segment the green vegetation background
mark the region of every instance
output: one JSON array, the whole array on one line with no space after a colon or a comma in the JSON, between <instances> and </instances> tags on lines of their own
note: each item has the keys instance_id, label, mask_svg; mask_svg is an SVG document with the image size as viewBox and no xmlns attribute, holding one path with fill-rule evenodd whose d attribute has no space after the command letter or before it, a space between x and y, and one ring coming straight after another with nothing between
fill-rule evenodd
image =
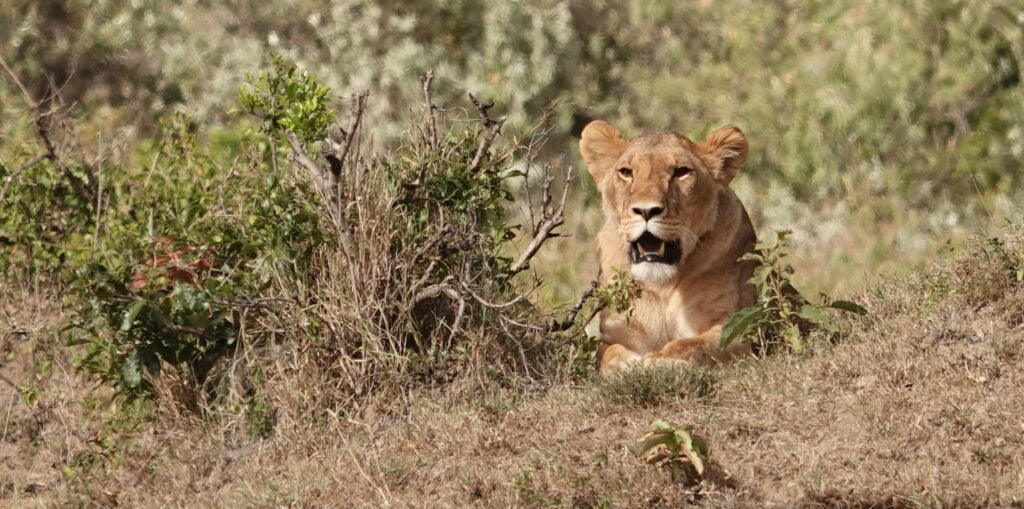
<instances>
[{"instance_id":1,"label":"green vegetation background","mask_svg":"<svg viewBox=\"0 0 1024 509\"><path fill-rule=\"evenodd\" d=\"M674 129L696 138L727 122L741 126L751 139L751 159L737 187L761 229L792 227L802 282L817 291L857 288L876 274L907 267L942 245L1012 217L1021 186L1020 160L1024 154L1024 9L1017 1L773 2L613 0L509 2L499 0L389 1L136 1L96 0L76 2L13 0L0 14L0 48L37 97L44 95L50 80L59 85L90 153L133 156L155 135L158 124L175 112L185 112L207 131L238 137L245 127L232 112L243 75L265 66L274 50L314 73L338 95L369 89L374 144L383 148L400 135L421 98L418 76L433 68L437 102L446 107L466 107L465 91L494 99L510 121L507 133L522 133L552 104L557 125L547 151L576 161L573 123L589 117L609 119L628 133ZM0 82L3 173L9 175L27 132L20 98L7 79ZM578 236L560 247L586 257L587 243L599 219L592 185L580 178L576 209L569 219ZM549 297L563 299L591 278L573 266L544 269L566 285L549 288ZM558 252L548 261L575 259Z\"/></svg>"}]
</instances>

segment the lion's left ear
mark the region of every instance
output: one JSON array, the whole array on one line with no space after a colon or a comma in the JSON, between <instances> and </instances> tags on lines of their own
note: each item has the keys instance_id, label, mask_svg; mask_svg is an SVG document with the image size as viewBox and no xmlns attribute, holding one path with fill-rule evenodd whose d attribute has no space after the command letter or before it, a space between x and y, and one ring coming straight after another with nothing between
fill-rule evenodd
<instances>
[{"instance_id":1,"label":"lion's left ear","mask_svg":"<svg viewBox=\"0 0 1024 509\"><path fill-rule=\"evenodd\" d=\"M724 184L731 182L747 159L748 153L748 143L742 131L737 127L729 125L721 128L710 134L702 147L707 156L706 161L715 179Z\"/></svg>"}]
</instances>

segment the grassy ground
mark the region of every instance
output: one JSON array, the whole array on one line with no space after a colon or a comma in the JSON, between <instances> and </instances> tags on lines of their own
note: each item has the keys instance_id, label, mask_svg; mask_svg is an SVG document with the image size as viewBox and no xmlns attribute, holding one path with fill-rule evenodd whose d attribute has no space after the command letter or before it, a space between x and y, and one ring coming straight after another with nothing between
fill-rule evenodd
<instances>
[{"instance_id":1,"label":"grassy ground","mask_svg":"<svg viewBox=\"0 0 1024 509\"><path fill-rule=\"evenodd\" d=\"M4 301L6 330L0 374L19 387L38 386L38 400L30 405L5 382L0 388L4 416L0 455L0 501L13 506L112 505L134 506L459 507L674 507L691 503L707 507L1003 507L1024 504L1024 354L1024 291L996 256L979 248L906 279L884 283L859 296L871 314L841 321L848 336L837 344L820 343L807 355L754 359L711 370L654 372L547 388L497 389L469 395L458 387L410 391L409 402L365 408L360 415L297 415L287 401L274 401L274 434L261 441L239 427L253 418L195 420L164 402L150 412L154 424L133 430L130 411L119 412L121 422L102 421L86 402L103 399L75 375L67 360L32 358L60 316L52 300L29 289ZM637 441L656 417L692 426L712 444L713 474L696 486L673 482L668 472L642 462ZM301 399L306 387L279 387L275 397ZM97 439L99 429L123 431Z\"/></svg>"}]
</instances>

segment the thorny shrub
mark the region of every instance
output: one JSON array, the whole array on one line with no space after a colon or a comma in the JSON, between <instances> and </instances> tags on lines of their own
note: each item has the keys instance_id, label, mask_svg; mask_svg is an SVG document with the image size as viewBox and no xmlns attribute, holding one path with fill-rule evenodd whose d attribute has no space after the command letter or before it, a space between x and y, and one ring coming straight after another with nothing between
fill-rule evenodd
<instances>
[{"instance_id":1,"label":"thorny shrub","mask_svg":"<svg viewBox=\"0 0 1024 509\"><path fill-rule=\"evenodd\" d=\"M551 340L550 333L571 330L594 289L588 290L562 320L546 317L527 299L541 282L527 277L530 261L563 222L569 174L565 176L560 197L551 191L556 180L553 167L531 165L537 144L524 147L495 145L505 120L491 117L492 104L471 97L480 127L460 128L465 122L454 122L431 102L431 74L421 82L426 102L423 120L411 127L406 142L383 156L360 154L366 95L354 96L352 119L345 125L331 126L325 139L310 144L291 132L285 132L295 168L309 174L321 197L325 214L339 240L340 249L325 253L314 293L319 297L309 312L322 327L316 356L340 394L358 398L450 382L471 373L473 383L534 383L571 375L572 358L579 353L571 340ZM530 225L513 225L505 216L512 200L511 181L516 180L534 205ZM518 244L520 254L512 256L511 244Z\"/></svg>"}]
</instances>

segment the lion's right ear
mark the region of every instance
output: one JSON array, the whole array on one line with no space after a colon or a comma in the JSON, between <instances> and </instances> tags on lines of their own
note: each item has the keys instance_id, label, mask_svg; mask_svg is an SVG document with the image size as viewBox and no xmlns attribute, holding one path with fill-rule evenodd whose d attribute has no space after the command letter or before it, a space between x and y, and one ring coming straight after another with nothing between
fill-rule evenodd
<instances>
[{"instance_id":1,"label":"lion's right ear","mask_svg":"<svg viewBox=\"0 0 1024 509\"><path fill-rule=\"evenodd\" d=\"M709 156L708 161L711 172L716 179L723 184L728 185L735 177L747 159L749 148L747 140L742 131L737 127L731 125L720 128L709 135L703 146L705 153Z\"/></svg>"},{"instance_id":2,"label":"lion's right ear","mask_svg":"<svg viewBox=\"0 0 1024 509\"><path fill-rule=\"evenodd\" d=\"M611 170L615 162L626 148L627 142L622 137L619 131L605 121L599 120L589 123L582 132L580 143L580 152L591 174L596 182L600 183Z\"/></svg>"}]
</instances>

